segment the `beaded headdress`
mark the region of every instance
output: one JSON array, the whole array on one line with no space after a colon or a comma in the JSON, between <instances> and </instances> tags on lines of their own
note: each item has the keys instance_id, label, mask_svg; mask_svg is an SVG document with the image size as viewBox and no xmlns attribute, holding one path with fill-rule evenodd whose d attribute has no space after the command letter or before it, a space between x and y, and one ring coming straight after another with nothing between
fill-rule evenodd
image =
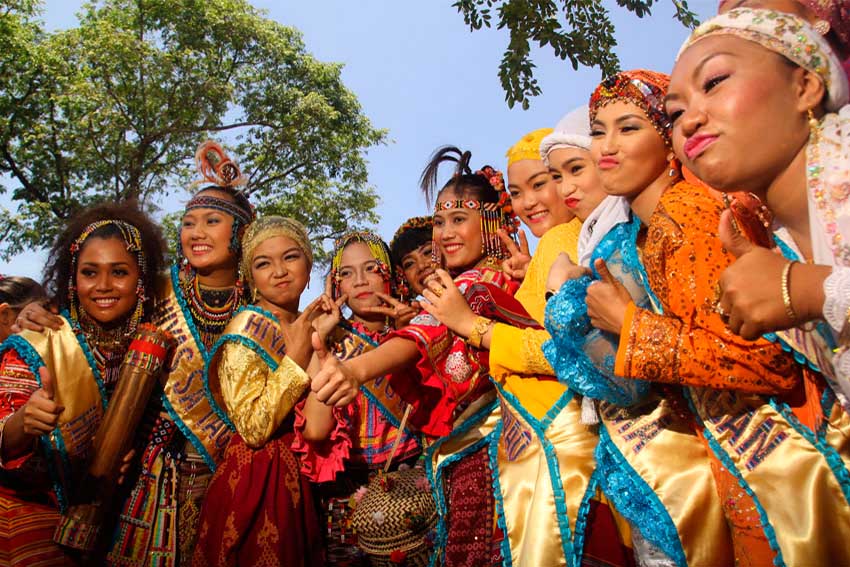
<instances>
[{"instance_id":1,"label":"beaded headdress","mask_svg":"<svg viewBox=\"0 0 850 567\"><path fill-rule=\"evenodd\" d=\"M504 229L510 237L516 238L520 222L513 210L509 194L506 190L502 173L489 166L485 166L474 173L483 177L495 190L499 196L498 202L488 202L471 199L463 199L439 201L435 204L435 214L440 211L462 208L479 211L481 220L482 252L485 256L493 259L502 260L510 256L498 236L498 229ZM440 262L436 245L432 252L432 258L435 263Z\"/></svg>"},{"instance_id":2,"label":"beaded headdress","mask_svg":"<svg viewBox=\"0 0 850 567\"><path fill-rule=\"evenodd\" d=\"M707 37L718 35L730 35L756 43L767 49L783 56L801 67L814 73L823 81L828 96L825 102L826 110L835 112L850 101L850 90L847 77L841 62L827 41L809 24L804 20L788 13L769 10L745 8L737 8L723 14L716 16L699 26L684 43L677 57L695 43Z\"/></svg>"},{"instance_id":3,"label":"beaded headdress","mask_svg":"<svg viewBox=\"0 0 850 567\"><path fill-rule=\"evenodd\" d=\"M192 185L208 184L186 203L184 214L194 209L205 208L218 210L234 218L230 244L230 249L238 255L240 251L240 236L243 230L255 217L255 213L245 193L238 192L235 188L246 184L247 181L236 164L227 155L218 143L208 140L199 146L195 154L196 167L202 178ZM217 189L233 195L234 201L203 193L203 191ZM178 238L178 255L183 255L181 242Z\"/></svg>"},{"instance_id":4,"label":"beaded headdress","mask_svg":"<svg viewBox=\"0 0 850 567\"><path fill-rule=\"evenodd\" d=\"M366 244L378 265L378 271L386 284L387 293L393 294L392 264L388 246L380 237L370 231L354 231L344 235L335 241L330 274L332 298L337 299L340 295L340 284L341 280L339 273L344 250L350 243L359 242Z\"/></svg>"},{"instance_id":5,"label":"beaded headdress","mask_svg":"<svg viewBox=\"0 0 850 567\"><path fill-rule=\"evenodd\" d=\"M242 238L242 248L243 252L241 260L242 271L250 287L253 288L254 284L251 269L254 253L257 247L263 242L273 237L284 236L293 240L305 255L310 266L313 264L313 254L312 249L307 231L301 223L293 219L280 216L266 216L258 219L249 225Z\"/></svg>"},{"instance_id":6,"label":"beaded headdress","mask_svg":"<svg viewBox=\"0 0 850 567\"><path fill-rule=\"evenodd\" d=\"M553 128L540 128L525 135L506 152L507 162L508 167L514 163L523 160L540 160L540 145L542 140L553 132Z\"/></svg>"},{"instance_id":7,"label":"beaded headdress","mask_svg":"<svg viewBox=\"0 0 850 567\"><path fill-rule=\"evenodd\" d=\"M140 232L137 227L122 220L108 219L94 222L86 226L77 238L70 244L71 262L68 289L68 300L70 319L77 326L82 310L78 303L78 298L76 282L77 265L80 253L86 241L94 233L105 226L114 226L119 232L128 252L134 254L139 269L139 273L135 293L137 298L134 310L128 321L124 337L130 337L134 336L139 322L143 316L144 302L146 298L144 286L146 271L146 265Z\"/></svg>"},{"instance_id":8,"label":"beaded headdress","mask_svg":"<svg viewBox=\"0 0 850 567\"><path fill-rule=\"evenodd\" d=\"M391 256L394 262L394 274L397 293L403 301L411 301L413 297L410 285L405 277L401 262L403 256L408 254L410 250L418 248L428 242L432 242L433 218L429 216L411 217L397 229L390 243ZM404 243L400 239L413 231L415 236L419 233L413 248L409 248L411 242Z\"/></svg>"},{"instance_id":9,"label":"beaded headdress","mask_svg":"<svg viewBox=\"0 0 850 567\"><path fill-rule=\"evenodd\" d=\"M607 78L600 83L591 95L589 105L589 115L591 123L595 120L598 110L602 107L612 103L625 100L638 106L646 115L656 130L668 146L670 145L672 124L665 110L664 101L669 85L670 77L665 74L648 70L638 70L624 71Z\"/></svg>"}]
</instances>

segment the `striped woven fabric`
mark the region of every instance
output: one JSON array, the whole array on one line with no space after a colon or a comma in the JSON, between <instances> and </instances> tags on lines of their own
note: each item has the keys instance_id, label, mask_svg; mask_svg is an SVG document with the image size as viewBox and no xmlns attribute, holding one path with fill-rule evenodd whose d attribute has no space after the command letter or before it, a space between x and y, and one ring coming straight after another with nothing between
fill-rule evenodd
<instances>
[{"instance_id":1,"label":"striped woven fabric","mask_svg":"<svg viewBox=\"0 0 850 567\"><path fill-rule=\"evenodd\" d=\"M23 501L12 493L0 487L0 566L19 567L41 567L63 565L73 565L71 559L65 555L60 547L53 542L53 536L59 517L58 509L49 505Z\"/></svg>"}]
</instances>

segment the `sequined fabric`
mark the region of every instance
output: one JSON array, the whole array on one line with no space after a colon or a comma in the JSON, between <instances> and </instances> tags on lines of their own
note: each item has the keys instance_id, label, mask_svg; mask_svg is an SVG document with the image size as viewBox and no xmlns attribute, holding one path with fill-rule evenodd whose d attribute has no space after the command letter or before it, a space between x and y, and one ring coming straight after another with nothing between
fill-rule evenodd
<instances>
[{"instance_id":1,"label":"sequined fabric","mask_svg":"<svg viewBox=\"0 0 850 567\"><path fill-rule=\"evenodd\" d=\"M746 341L729 330L715 309L715 290L722 272L735 258L722 247L717 231L722 206L704 188L681 182L665 192L649 223L643 249L643 259L650 286L660 301L665 315L631 306L627 312L616 360L615 371L617 375L665 383L712 387L767 394L787 392L801 379L800 370L781 348L766 340Z\"/></svg>"}]
</instances>

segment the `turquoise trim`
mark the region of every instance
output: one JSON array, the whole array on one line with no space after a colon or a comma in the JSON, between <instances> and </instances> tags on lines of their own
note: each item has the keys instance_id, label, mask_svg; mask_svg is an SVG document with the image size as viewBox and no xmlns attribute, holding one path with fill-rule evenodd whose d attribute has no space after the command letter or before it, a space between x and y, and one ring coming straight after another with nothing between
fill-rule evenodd
<instances>
[{"instance_id":1,"label":"turquoise trim","mask_svg":"<svg viewBox=\"0 0 850 567\"><path fill-rule=\"evenodd\" d=\"M197 348L201 354L205 362L209 359L209 354L206 349L191 314L179 283L179 269L177 265L173 265L171 271L171 277L172 289L184 319L186 322Z\"/></svg>"},{"instance_id":2,"label":"turquoise trim","mask_svg":"<svg viewBox=\"0 0 850 567\"><path fill-rule=\"evenodd\" d=\"M695 418L703 429L703 434L708 441L710 447L719 460L738 481L738 483L752 499L759 515L760 522L771 549L777 554L772 561L776 567L785 567L785 563L776 536L775 529L771 524L765 509L756 495L745 480L733 461L715 438L710 430L706 427L695 406L690 392L686 389L682 391Z\"/></svg>"},{"instance_id":3,"label":"turquoise trim","mask_svg":"<svg viewBox=\"0 0 850 567\"><path fill-rule=\"evenodd\" d=\"M574 556L574 550L571 531L569 525L569 518L557 457L553 446L546 436L545 431L555 414L551 413L554 407L547 413L546 417L550 418L545 427L543 423L534 418L512 393L505 390L496 381L492 381L500 394L523 418L532 428L537 436L543 448L552 487L555 503L563 553L566 560L570 561ZM559 399L555 407L560 406L561 410L572 397L572 393L567 389Z\"/></svg>"},{"instance_id":4,"label":"turquoise trim","mask_svg":"<svg viewBox=\"0 0 850 567\"><path fill-rule=\"evenodd\" d=\"M60 512L64 513L67 509L68 503L68 497L61 481L63 477L67 479L71 479L71 471L70 462L60 428L56 427L52 432L56 443L56 449L52 445L49 434L40 435L38 439L44 453L48 469L48 473L51 478L54 490L57 496ZM25 362L39 387L43 387L38 369L46 366L44 360L31 344L19 335L11 335L0 346L0 355L11 349L15 351ZM58 453L64 474L60 474L55 460L52 456L54 452Z\"/></svg>"},{"instance_id":5,"label":"turquoise trim","mask_svg":"<svg viewBox=\"0 0 850 567\"><path fill-rule=\"evenodd\" d=\"M241 306L233 315L234 317L243 311L250 311L258 313L271 320L277 322L278 318L271 312L255 304Z\"/></svg>"},{"instance_id":6,"label":"turquoise trim","mask_svg":"<svg viewBox=\"0 0 850 567\"><path fill-rule=\"evenodd\" d=\"M437 540L440 543L439 548L443 563L445 560L445 547L448 535L445 523L445 518L447 511L444 496L443 474L446 467L476 452L489 443L492 432L466 447L462 450L447 457L437 468L435 480L435 490L442 495L442 510L438 510L441 515L437 524L438 529ZM491 469L491 478L494 473ZM432 560L436 557L437 553L435 553Z\"/></svg>"},{"instance_id":7,"label":"turquoise trim","mask_svg":"<svg viewBox=\"0 0 850 567\"><path fill-rule=\"evenodd\" d=\"M630 523L633 529L639 529L644 538L656 546L680 567L687 567L686 556L674 522L658 496L631 466L613 442L605 426L600 426L599 431L600 438L596 452L597 467L601 487L608 498L614 503L616 508Z\"/></svg>"},{"instance_id":8,"label":"turquoise trim","mask_svg":"<svg viewBox=\"0 0 850 567\"><path fill-rule=\"evenodd\" d=\"M792 427L796 431L818 450L825 458L829 467L839 484L846 501L850 504L850 473L836 449L827 443L821 436L817 435L809 428L800 422L788 405L773 398L769 398L770 405L785 418Z\"/></svg>"},{"instance_id":9,"label":"turquoise trim","mask_svg":"<svg viewBox=\"0 0 850 567\"><path fill-rule=\"evenodd\" d=\"M381 403L365 386L361 386L360 391L368 401L376 407L387 421L397 429L400 429L400 420ZM381 345L369 336L355 328L349 321L343 320L338 324L341 328L363 340L372 347L376 348ZM401 432L406 436L413 439L416 443L418 447L422 448L422 443L419 437L406 426Z\"/></svg>"},{"instance_id":10,"label":"turquoise trim","mask_svg":"<svg viewBox=\"0 0 850 567\"><path fill-rule=\"evenodd\" d=\"M498 400L494 400L486 405L457 427L447 436L437 439L426 451L425 468L428 479L430 480L438 514L436 529L435 547L437 551L433 553L429 562L429 567L434 567L439 555L441 560L444 560L444 556L447 533L445 523L446 511L445 494L443 493L441 481L437 475L441 474L443 463L435 472L433 462L436 451L448 440L465 433L484 419L498 406Z\"/></svg>"},{"instance_id":11,"label":"turquoise trim","mask_svg":"<svg viewBox=\"0 0 850 567\"><path fill-rule=\"evenodd\" d=\"M202 457L204 461L213 473L216 469L216 465L211 456L206 449L177 415L177 414L167 397L164 393L160 396L164 407L173 421L184 435L193 445Z\"/></svg>"},{"instance_id":12,"label":"turquoise trim","mask_svg":"<svg viewBox=\"0 0 850 567\"><path fill-rule=\"evenodd\" d=\"M75 337L85 356L92 371L95 380L101 395L102 408L106 410L108 403L108 396L102 376L84 334L79 327L72 322L69 312L62 310L61 315L66 320L74 332Z\"/></svg>"},{"instance_id":13,"label":"turquoise trim","mask_svg":"<svg viewBox=\"0 0 850 567\"><path fill-rule=\"evenodd\" d=\"M211 356L206 349L191 315L179 284L179 269L177 265L173 265L171 269L171 279L172 289L179 307L198 351L202 357L205 368ZM164 392L161 396L164 406L172 419L186 438L190 441L212 471L215 472L216 466L211 456L201 442L182 420L172 406Z\"/></svg>"},{"instance_id":14,"label":"turquoise trim","mask_svg":"<svg viewBox=\"0 0 850 567\"><path fill-rule=\"evenodd\" d=\"M494 429L494 431L486 437L491 437L491 441L488 445L488 458L491 471L492 487L492 491L494 495L497 518L497 524L503 535L500 545L503 567L512 567L513 565L510 543L504 510L504 504L502 494L498 463L498 449L504 422L500 421Z\"/></svg>"},{"instance_id":15,"label":"turquoise trim","mask_svg":"<svg viewBox=\"0 0 850 567\"><path fill-rule=\"evenodd\" d=\"M236 432L236 429L226 412L217 402L212 394L209 382L209 371L212 364L219 349L227 342L232 342L241 344L258 354L273 372L278 368L279 364L257 343L253 340L240 335L230 334L225 334L220 337L210 350L210 358L205 362L203 374L203 382L205 395L211 407L216 414L227 426L231 431Z\"/></svg>"}]
</instances>

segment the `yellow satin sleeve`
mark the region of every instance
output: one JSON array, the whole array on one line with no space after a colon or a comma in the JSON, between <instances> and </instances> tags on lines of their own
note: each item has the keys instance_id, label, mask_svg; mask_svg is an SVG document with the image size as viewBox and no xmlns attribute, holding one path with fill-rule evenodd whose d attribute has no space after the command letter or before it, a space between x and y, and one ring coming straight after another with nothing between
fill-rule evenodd
<instances>
[{"instance_id":1,"label":"yellow satin sleeve","mask_svg":"<svg viewBox=\"0 0 850 567\"><path fill-rule=\"evenodd\" d=\"M561 252L567 253L573 261L577 262L578 237L581 229L581 222L576 218L569 222L555 226L546 232L541 238L530 262L523 283L515 295L516 299L525 307L527 312L539 323L543 324L546 303L545 301L546 285L550 269Z\"/></svg>"},{"instance_id":2,"label":"yellow satin sleeve","mask_svg":"<svg viewBox=\"0 0 850 567\"><path fill-rule=\"evenodd\" d=\"M229 416L236 429L250 447L259 447L266 443L292 409L310 383L309 375L288 357L284 357L276 370L272 371L258 353L240 343L228 342L223 346L218 369L221 392Z\"/></svg>"},{"instance_id":3,"label":"yellow satin sleeve","mask_svg":"<svg viewBox=\"0 0 850 567\"><path fill-rule=\"evenodd\" d=\"M491 371L495 378L497 370L525 374L539 374L554 376L554 372L542 352L542 344L551 338L547 330L529 328L523 329L502 323L495 323L492 333L490 347L490 361Z\"/></svg>"}]
</instances>

